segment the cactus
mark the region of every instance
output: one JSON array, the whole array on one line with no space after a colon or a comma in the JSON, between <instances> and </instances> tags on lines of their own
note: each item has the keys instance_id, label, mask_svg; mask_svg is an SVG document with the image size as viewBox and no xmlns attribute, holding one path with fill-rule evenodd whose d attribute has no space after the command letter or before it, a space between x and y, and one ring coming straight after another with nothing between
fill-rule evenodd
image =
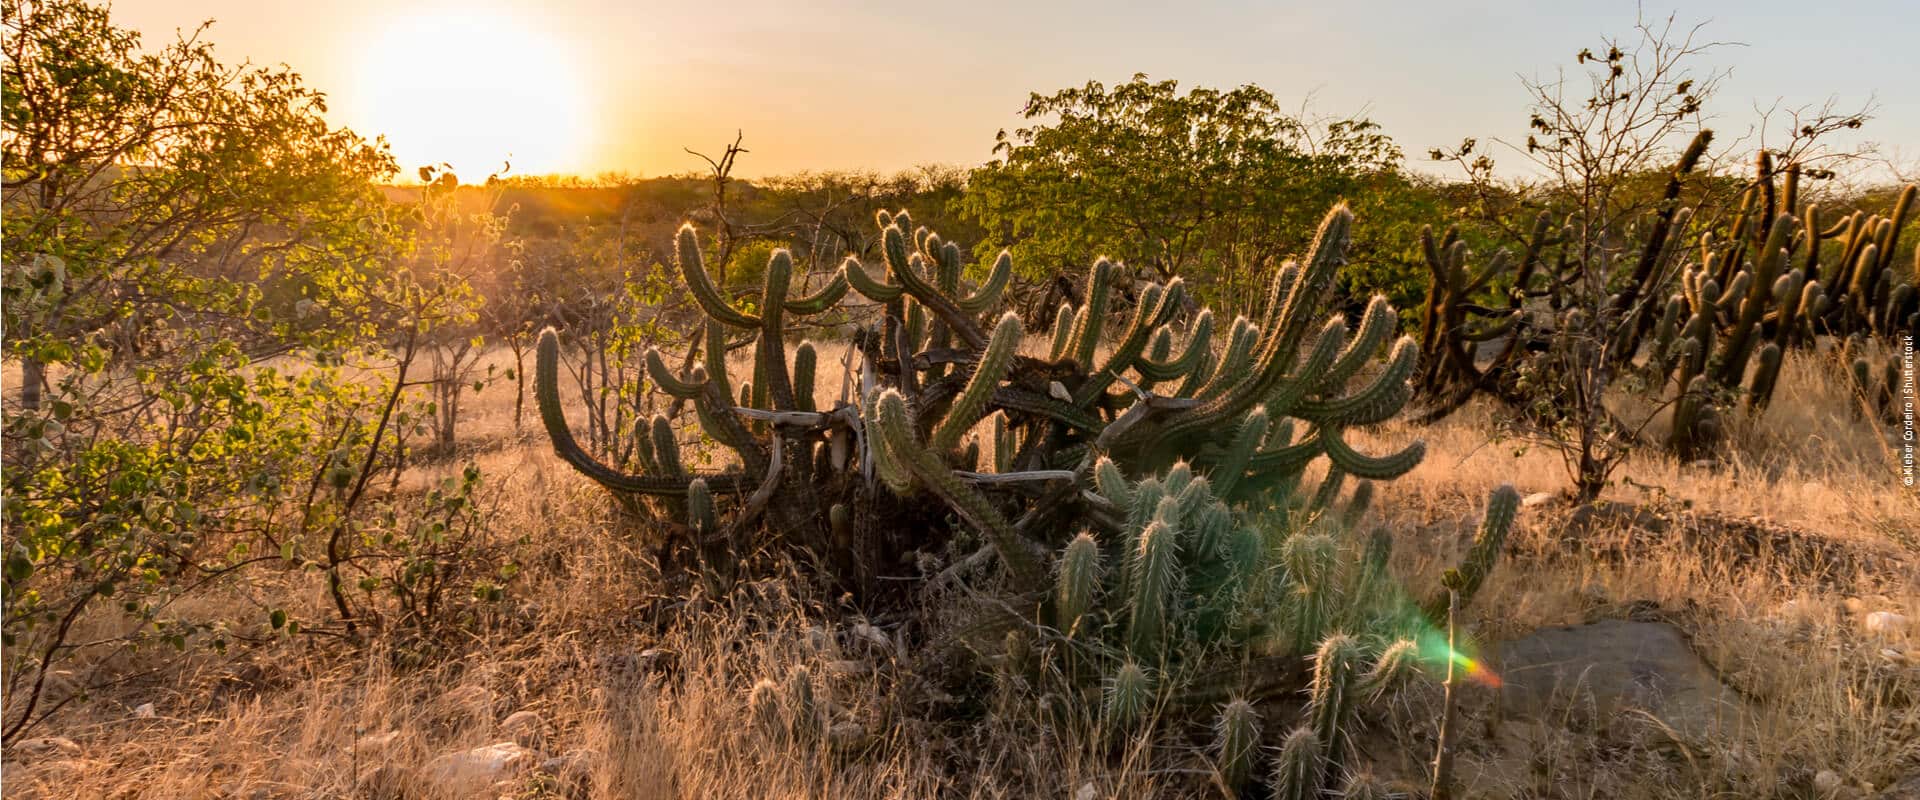
<instances>
[{"instance_id":1,"label":"cactus","mask_svg":"<svg viewBox=\"0 0 1920 800\"><path fill-rule=\"evenodd\" d=\"M1122 734L1128 733L1145 720L1153 704L1154 696L1151 680L1147 673L1139 664L1130 661L1121 665L1106 684L1102 712L1103 721L1109 731Z\"/></svg>"},{"instance_id":2,"label":"cactus","mask_svg":"<svg viewBox=\"0 0 1920 800\"><path fill-rule=\"evenodd\" d=\"M1243 699L1236 699L1223 706L1215 725L1215 755L1218 773L1223 784L1231 791L1237 791L1248 783L1259 751L1259 718L1251 704Z\"/></svg>"},{"instance_id":3,"label":"cactus","mask_svg":"<svg viewBox=\"0 0 1920 800\"><path fill-rule=\"evenodd\" d=\"M785 737L789 730L785 705L779 685L770 679L762 678L751 687L748 700L749 717L761 734L777 742Z\"/></svg>"},{"instance_id":4,"label":"cactus","mask_svg":"<svg viewBox=\"0 0 1920 800\"><path fill-rule=\"evenodd\" d=\"M1167 633L1182 586L1183 570L1179 562L1178 534L1167 520L1157 519L1140 534L1131 567L1129 638L1135 654L1148 655L1156 653Z\"/></svg>"},{"instance_id":5,"label":"cactus","mask_svg":"<svg viewBox=\"0 0 1920 800\"><path fill-rule=\"evenodd\" d=\"M820 721L819 708L815 701L814 687L810 669L804 664L795 667L789 674L782 689L782 699L790 717L793 735L803 740L818 731Z\"/></svg>"},{"instance_id":6,"label":"cactus","mask_svg":"<svg viewBox=\"0 0 1920 800\"><path fill-rule=\"evenodd\" d=\"M1098 598L1102 573L1098 545L1088 533L1082 531L1068 546L1060 559L1056 579L1055 605L1059 629L1070 636L1074 634L1081 620L1093 607Z\"/></svg>"},{"instance_id":7,"label":"cactus","mask_svg":"<svg viewBox=\"0 0 1920 800\"><path fill-rule=\"evenodd\" d=\"M1016 623L993 634L1008 676L1105 684L1062 696L1101 696L1101 724L1115 733L1131 734L1162 708L1196 709L1217 684L1189 661L1224 651L1301 663L1329 629L1389 625L1381 602L1347 605L1358 579L1380 582L1385 570L1345 568L1362 547L1347 531L1365 516L1377 480L1391 480L1418 465L1425 448L1419 441L1366 453L1348 443L1349 430L1389 420L1409 401L1421 351L1414 339L1395 338L1396 312L1378 297L1353 322L1329 310L1354 218L1338 206L1327 213L1304 257L1273 272L1260 313L1215 330L1214 312L1202 309L1183 327L1175 321L1188 300L1180 281L1141 284L1127 313L1111 313L1122 271L1115 261L1093 262L1080 304L1060 307L1046 360L1018 353L1026 328L1002 301L1013 265L1004 252L971 284L961 248L899 213L882 213L879 264L846 259L811 296L804 271L785 250L773 253L757 293L728 294L709 277L691 226L676 237L676 261L704 324L701 352L686 354L683 371L656 349L643 354L650 385L674 409L649 419L631 469L586 453L567 428L559 386L559 332L543 331L536 354L536 397L556 453L590 479L673 519L714 575L738 576L743 552L782 548L867 603L914 601L876 570L950 551L969 534L985 545L967 565L996 560ZM1319 770L1343 745L1358 657L1338 648L1322 658L1339 691L1321 688L1299 769ZM850 378L839 402L816 402L820 347L793 334L799 318L828 314L849 297L879 304L850 308ZM800 671L752 692L756 718L777 705L789 735L814 737L823 723L811 675ZM1238 700L1220 714L1222 780L1242 787L1256 771L1258 721L1248 700ZM1203 703L1301 687L1298 669L1259 670ZM687 405L722 457L682 453L674 413ZM1299 489L1304 474L1317 467L1327 476L1310 496ZM751 352L751 372L729 366L728 352Z\"/></svg>"},{"instance_id":8,"label":"cactus","mask_svg":"<svg viewBox=\"0 0 1920 800\"><path fill-rule=\"evenodd\" d=\"M1490 494L1484 516L1468 552L1456 569L1461 582L1458 592L1458 607L1464 609L1483 584L1495 565L1516 516L1521 499L1516 489L1509 484L1498 487ZM1428 618L1437 622L1446 619L1448 600L1446 592L1440 592L1430 599L1424 607Z\"/></svg>"},{"instance_id":9,"label":"cactus","mask_svg":"<svg viewBox=\"0 0 1920 800\"><path fill-rule=\"evenodd\" d=\"M1420 672L1418 646L1413 640L1401 639L1385 648L1365 676L1359 681L1358 690L1360 694L1376 701L1384 696L1398 691L1410 683Z\"/></svg>"},{"instance_id":10,"label":"cactus","mask_svg":"<svg viewBox=\"0 0 1920 800\"><path fill-rule=\"evenodd\" d=\"M1361 646L1355 638L1344 634L1334 634L1321 642L1314 659L1314 669L1309 690L1308 716L1316 738L1322 745L1327 762L1335 766L1345 762L1350 746L1349 733L1358 692Z\"/></svg>"},{"instance_id":11,"label":"cactus","mask_svg":"<svg viewBox=\"0 0 1920 800\"><path fill-rule=\"evenodd\" d=\"M1302 726L1293 730L1285 739L1277 756L1271 779L1273 797L1277 800L1316 800L1320 797L1326 773L1326 767L1322 745L1311 726Z\"/></svg>"},{"instance_id":12,"label":"cactus","mask_svg":"<svg viewBox=\"0 0 1920 800\"><path fill-rule=\"evenodd\" d=\"M1018 585L1031 589L1048 580L1047 559L1066 545L1079 504L1065 486L977 479L968 441L981 419L992 419L994 471L1070 470L1073 486L1084 489L1185 464L1227 508L1289 492L1312 461L1324 458L1352 476L1383 481L1410 470L1424 454L1419 442L1382 454L1363 453L1346 443L1346 428L1385 421L1407 402L1420 348L1408 338L1394 345L1385 368L1359 386L1347 386L1388 344L1396 315L1384 299L1374 298L1354 328L1327 312L1353 218L1343 206L1327 213L1304 260L1277 270L1258 320L1235 319L1223 354L1213 353L1213 314L1197 313L1181 342L1170 322L1186 300L1179 281L1143 285L1123 327L1108 315L1121 269L1114 261L1095 261L1084 286L1084 304L1063 307L1050 361L1018 356L1022 325L999 309L1013 266L1007 253L995 258L977 286L968 285L960 247L916 226L905 212L879 214L882 272L849 258L810 296L793 295L802 277L791 253L773 252L757 297L730 296L710 278L691 225L676 234L675 263L706 322L699 366L681 374L656 350L645 353L646 371L657 392L691 406L709 439L732 451L736 466L719 471L691 468L656 423L632 471L602 461L575 442L564 417L558 379L559 333L544 331L536 355L536 397L555 452L587 477L618 493L651 497L650 506L680 516L691 480L705 481L719 525L742 513L763 514L766 532L794 548L826 556L817 562L855 567L893 562L908 551L938 551L940 542L900 537L877 543L895 551L854 554L845 549L875 545L844 533L925 527L905 517L914 493L931 493L994 547ZM816 407L817 345L785 343L796 318L829 313L852 295L885 305L882 318L854 332L863 391L829 408ZM1202 527L1178 530L1174 543L1192 541L1210 558L1237 552L1238 571L1256 566L1251 539L1212 511ZM730 374L726 353L750 344L752 375ZM1117 573L1129 573L1141 525L1115 539L1125 556ZM854 591L878 585L871 575L835 576ZM855 525L828 524L827 510L845 505ZM1293 442L1296 421L1311 427L1311 435ZM1206 565L1224 575L1232 563Z\"/></svg>"},{"instance_id":13,"label":"cactus","mask_svg":"<svg viewBox=\"0 0 1920 800\"><path fill-rule=\"evenodd\" d=\"M1479 268L1468 268L1466 247L1454 229L1441 236L1423 230L1422 245L1431 278L1421 320L1421 367L1415 382L1425 399L1422 422L1444 417L1478 394L1489 394L1530 417L1552 416L1558 404L1535 402L1539 393L1562 383L1528 376L1552 373L1557 343L1582 340L1532 329L1521 310L1527 298L1543 298L1557 311L1573 307L1597 314L1584 322L1604 342L1589 351L1617 371L1632 367L1662 389L1676 410L1666 445L1686 460L1712 454L1728 412L1740 406L1750 416L1765 413L1787 351L1823 336L1884 335L1920 322L1920 292L1896 277L1893 265L1901 231L1911 218L1920 187L1905 186L1885 216L1861 211L1839 218L1802 199L1800 164L1776 165L1770 153L1758 153L1754 174L1726 227L1700 232L1698 255L1690 265L1681 245L1689 227L1719 216L1681 207L1681 181L1697 167L1711 134L1702 130L1678 160L1641 239L1632 269L1616 271L1608 258L1585 264L1542 212L1516 259L1498 251ZM1603 299L1590 295L1597 282L1619 287ZM1503 340L1488 363L1482 343Z\"/></svg>"}]
</instances>

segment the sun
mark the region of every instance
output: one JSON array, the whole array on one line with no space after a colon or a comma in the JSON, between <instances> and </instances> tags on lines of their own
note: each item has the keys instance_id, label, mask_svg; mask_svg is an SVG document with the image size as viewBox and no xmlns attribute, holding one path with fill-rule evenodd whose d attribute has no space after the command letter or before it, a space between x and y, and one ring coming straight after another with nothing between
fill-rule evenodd
<instances>
[{"instance_id":1,"label":"sun","mask_svg":"<svg viewBox=\"0 0 1920 800\"><path fill-rule=\"evenodd\" d=\"M565 46L526 20L504 12L461 10L396 17L363 42L356 83L359 116L370 133L386 135L406 177L412 177L415 167L447 163L465 180L481 179L511 163L511 174L524 175L578 171L592 126L582 74Z\"/></svg>"}]
</instances>

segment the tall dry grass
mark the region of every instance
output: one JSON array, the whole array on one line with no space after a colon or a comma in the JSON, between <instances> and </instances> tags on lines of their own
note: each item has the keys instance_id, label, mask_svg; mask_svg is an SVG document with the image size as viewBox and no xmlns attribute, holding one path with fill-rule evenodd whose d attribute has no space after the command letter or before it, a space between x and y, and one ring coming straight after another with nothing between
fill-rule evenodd
<instances>
[{"instance_id":1,"label":"tall dry grass","mask_svg":"<svg viewBox=\"0 0 1920 800\"><path fill-rule=\"evenodd\" d=\"M963 592L919 618L863 619L794 576L761 580L723 597L667 596L650 556L650 533L550 454L533 416L516 432L510 391L488 389L469 409L462 452L484 469L488 538L510 544L524 568L503 604L463 637L348 649L314 636L237 643L226 652L140 653L77 668L125 677L29 735L71 739L79 751L15 743L8 750L4 787L9 797L234 798L434 795L434 759L519 736L554 763L466 793L471 797L1081 797L1218 796L1190 745L1206 741L1205 727L1170 722L1156 737L1118 743L1041 711L1048 686L982 676L953 696L912 644L968 612ZM1474 605L1472 630L1492 645L1540 626L1649 615L1682 626L1701 655L1752 701L1727 742L1679 742L1557 725L1472 726L1461 770L1476 797L1784 796L1829 769L1856 788L1884 786L1920 765L1915 643L1866 636L1858 613L1882 608L1920 617L1909 533L1920 529L1920 502L1896 484L1882 433L1858 420L1830 363L1790 356L1778 397L1761 421L1736 423L1730 457L1711 467L1678 463L1651 448L1630 456L1606 500L1718 526L1741 520L1872 556L1848 573L1816 578L1788 554L1736 567L1682 537L1641 541L1605 523L1572 528L1572 510L1556 500L1527 507L1505 561ZM1493 411L1477 406L1429 429L1389 425L1362 437L1384 445L1425 437L1430 455L1413 474L1379 488L1374 521L1395 532L1395 569L1411 587L1429 586L1458 555L1487 490L1500 483L1552 494L1568 484L1557 456L1513 441L1489 442ZM747 707L749 689L761 677L784 678L805 665L828 709L823 744L800 744L760 734ZM1430 691L1373 713L1368 752L1381 772L1415 783L1431 750ZM325 592L318 576L291 571L265 583L201 595L183 612L255 627L267 599L319 616ZM837 398L840 377L822 352L821 400ZM502 727L518 711L539 716L535 731ZM458 468L457 461L417 465L424 480ZM87 622L104 636L116 622L105 616Z\"/></svg>"}]
</instances>

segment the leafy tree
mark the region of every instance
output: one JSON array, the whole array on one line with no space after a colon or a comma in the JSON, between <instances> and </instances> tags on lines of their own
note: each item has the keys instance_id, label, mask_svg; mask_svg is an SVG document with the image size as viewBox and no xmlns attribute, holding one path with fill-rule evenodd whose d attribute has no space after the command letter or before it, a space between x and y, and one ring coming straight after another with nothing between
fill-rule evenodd
<instances>
[{"instance_id":1,"label":"leafy tree","mask_svg":"<svg viewBox=\"0 0 1920 800\"><path fill-rule=\"evenodd\" d=\"M1105 253L1151 270L1160 280L1185 275L1203 298L1247 307L1259 290L1252 278L1266 262L1297 252L1321 211L1340 198L1361 196L1380 180L1393 181L1401 152L1375 124L1362 118L1314 122L1284 113L1271 93L1252 84L1229 90L1197 88L1182 93L1176 82L1137 76L1112 88L1095 81L1048 95L1032 94L1023 115L1035 124L996 136L996 159L973 172L963 205L969 217L1013 243L1015 262L1031 280L1078 272L1087 253Z\"/></svg>"},{"instance_id":2,"label":"leafy tree","mask_svg":"<svg viewBox=\"0 0 1920 800\"><path fill-rule=\"evenodd\" d=\"M289 70L222 66L198 30L149 52L102 7L75 0L5 1L0 143L5 359L22 366L22 392L4 416L4 575L0 585L6 707L0 734L10 740L87 691L45 697L53 665L75 659L110 665L112 654L157 643L180 648L303 631L349 637L383 617L425 629L459 597L492 598L505 574L478 570L472 471L431 493L376 498L368 486L396 479L411 437L428 431L432 416L403 377L434 331L471 316L471 293L463 280L419 255L418 212L390 204L376 188L395 171L386 147L325 123L325 101ZM280 606L263 607L252 629L185 614L178 600L203 587L244 580L250 566L272 564L324 573L339 626L303 625ZM126 616L116 635L77 643L70 636L92 615L117 610Z\"/></svg>"}]
</instances>

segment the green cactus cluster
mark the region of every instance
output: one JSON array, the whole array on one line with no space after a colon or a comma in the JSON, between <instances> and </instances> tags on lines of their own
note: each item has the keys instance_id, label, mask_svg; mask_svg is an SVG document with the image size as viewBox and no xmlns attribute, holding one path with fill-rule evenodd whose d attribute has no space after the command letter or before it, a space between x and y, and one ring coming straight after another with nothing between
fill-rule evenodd
<instances>
[{"instance_id":1,"label":"green cactus cluster","mask_svg":"<svg viewBox=\"0 0 1920 800\"><path fill-rule=\"evenodd\" d=\"M1598 265L1583 265L1571 252L1572 222L1555 230L1548 213L1540 212L1518 260L1501 251L1474 270L1455 229L1436 242L1430 230L1422 238L1431 277L1421 330L1422 369L1415 382L1425 398L1420 420L1437 420L1482 393L1538 414L1537 393L1565 382L1540 355L1582 346L1612 369L1636 369L1674 408L1666 446L1685 458L1702 457L1716 447L1729 412L1762 413L1771 399L1785 355L1791 348L1815 346L1821 337L1887 337L1920 324L1920 253L1911 278L1894 265L1902 228L1908 226L1919 187L1906 186L1885 216L1858 210L1837 219L1801 198L1802 166L1775 167L1771 154L1763 151L1727 225L1699 234L1698 256L1690 260L1683 244L1695 211L1681 205L1682 181L1699 163L1712 134L1703 130L1676 163L1634 258L1617 262L1604 252ZM1599 269L1611 293L1599 298L1579 275L1585 268Z\"/></svg>"},{"instance_id":2,"label":"green cactus cluster","mask_svg":"<svg viewBox=\"0 0 1920 800\"><path fill-rule=\"evenodd\" d=\"M881 259L873 265L850 258L808 295L796 297L800 276L787 253L774 253L757 296L730 296L706 275L693 228L680 231L676 260L703 315L703 348L678 372L659 351L645 354L655 390L677 408L691 405L703 435L720 447L722 468L698 467L682 451L676 423L664 414L650 421L637 472L617 470L579 448L561 411L557 331L542 333L535 385L543 419L559 456L601 485L656 511L691 538L711 575L739 575L743 553L786 547L854 593L870 592L925 553L978 551L951 564L996 563L1016 614L981 641L1013 685L1064 677L1104 729L1125 738L1150 727L1164 714L1219 708L1216 755L1222 781L1235 788L1267 778L1278 790L1316 797L1348 753L1355 710L1417 676L1411 643L1394 643L1426 623L1386 572L1391 535L1359 536L1378 481L1395 479L1421 462L1421 442L1373 455L1348 442L1348 430L1391 419L1410 400L1420 345L1396 334L1397 313L1377 297L1353 323L1328 310L1353 218L1343 206L1328 213L1304 258L1277 268L1260 313L1219 327L1207 309L1187 310L1181 282L1140 286L1129 309L1115 309L1117 264L1098 260L1086 276L1085 304L1064 306L1044 357L1022 353L1027 327L999 304L1012 267L1006 254L970 273L961 248L914 224L906 212L880 214ZM825 314L843 303L856 323L839 402L816 402L820 345L789 342L789 319ZM1311 693L1301 729L1266 772L1254 699L1304 687ZM792 736L810 701L810 677L756 685L748 700L755 718ZM1275 667L1208 672L1222 651ZM751 346L752 376L729 374L726 352ZM1488 525L1504 531L1512 510Z\"/></svg>"},{"instance_id":3,"label":"green cactus cluster","mask_svg":"<svg viewBox=\"0 0 1920 800\"><path fill-rule=\"evenodd\" d=\"M1671 383L1675 404L1669 446L1684 457L1699 457L1715 445L1723 430L1722 416L1738 402L1749 412L1763 411L1771 399L1787 349L1815 345L1823 335L1852 340L1885 336L1920 325L1919 262L1913 279L1905 279L1892 264L1900 233L1910 217L1917 187L1904 187L1887 217L1857 211L1829 224L1818 205L1799 202L1800 167L1775 171L1769 154L1762 153L1756 164L1756 179L1744 193L1738 215L1725 238L1702 235L1699 260L1682 272L1678 292L1668 299L1647 355L1647 371ZM1829 266L1821 259L1836 255Z\"/></svg>"},{"instance_id":4,"label":"green cactus cluster","mask_svg":"<svg viewBox=\"0 0 1920 800\"><path fill-rule=\"evenodd\" d=\"M1141 286L1129 311L1115 313L1117 264L1100 259L1087 274L1084 305L1066 307L1046 359L1020 352L1027 331L1017 315L1000 310L1012 267L1006 254L970 271L962 248L915 224L907 212L882 213L879 263L848 259L810 291L787 251L772 254L758 294L729 294L708 275L695 229L684 226L676 237L675 262L703 317L702 353L688 355L684 372L655 350L644 357L657 396L693 410L703 435L729 452L722 469L695 469L679 451L676 423L663 415L650 422L636 471L618 470L579 447L564 416L559 387L559 332L545 331L536 350L536 394L546 429L560 458L615 493L634 497L722 551L763 551L745 536L764 536L835 568L832 577L859 594L877 590L876 572L894 573L916 553L939 549L956 532L943 532L917 498L931 497L991 550L1018 586L1037 590L1057 571L1051 561L1073 535L1103 460L1126 481L1166 471L1176 463L1207 482L1227 506L1289 495L1309 464L1324 457L1334 474L1370 480L1390 479L1416 466L1424 451L1419 441L1384 455L1365 454L1345 441L1347 428L1388 420L1407 402L1419 347L1405 337L1379 362L1396 332L1396 313L1376 297L1355 325L1328 310L1353 218L1343 206L1328 213L1304 259L1278 268L1258 319L1236 319L1219 347L1211 311L1186 312L1181 281ZM848 318L868 320L849 332L855 354L837 404L817 401L819 344L791 339L793 321L845 307ZM1108 557L1113 575L1131 574L1133 560L1160 570L1190 547L1170 523L1165 535L1140 537L1148 551ZM751 375L730 375L726 352L751 346ZM1146 607L1135 633L1144 643L1159 626ZM1207 545L1231 557L1233 539L1224 533ZM1252 561L1252 543L1242 541L1239 559ZM1169 598L1182 587L1161 584Z\"/></svg>"}]
</instances>

